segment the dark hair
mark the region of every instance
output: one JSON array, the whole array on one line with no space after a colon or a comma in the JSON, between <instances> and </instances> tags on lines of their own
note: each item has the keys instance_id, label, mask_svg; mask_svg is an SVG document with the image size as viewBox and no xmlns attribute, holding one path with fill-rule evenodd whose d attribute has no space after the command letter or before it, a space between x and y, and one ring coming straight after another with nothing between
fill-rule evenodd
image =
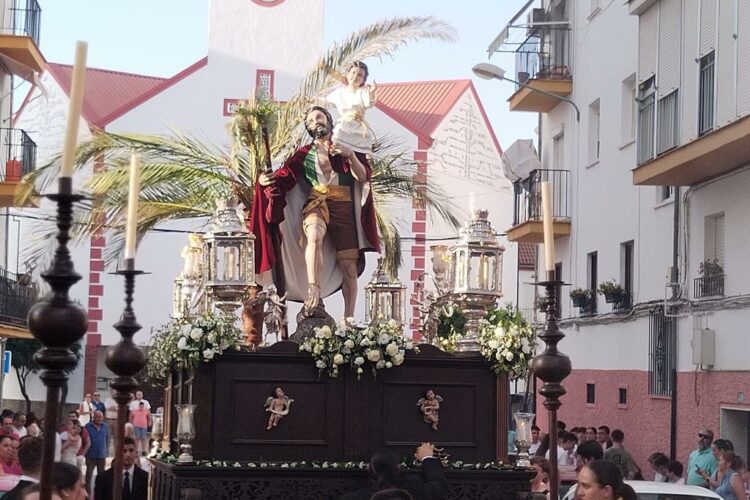
<instances>
[{"instance_id":1,"label":"dark hair","mask_svg":"<svg viewBox=\"0 0 750 500\"><path fill-rule=\"evenodd\" d=\"M355 67L359 68L364 70L364 76L362 85L364 85L369 75L369 70L367 66L364 62L360 61L354 61L347 70L350 70Z\"/></svg>"},{"instance_id":2,"label":"dark hair","mask_svg":"<svg viewBox=\"0 0 750 500\"><path fill-rule=\"evenodd\" d=\"M371 496L369 500L414 500L414 497L407 491L402 489L394 488L389 488L387 489L378 491Z\"/></svg>"},{"instance_id":3,"label":"dark hair","mask_svg":"<svg viewBox=\"0 0 750 500\"><path fill-rule=\"evenodd\" d=\"M330 113L326 108L319 106L313 106L307 110L304 115L304 125L306 130L310 136L314 139L315 135L314 130L311 130L306 123L306 119L309 114L316 110L322 112L326 116L329 126L332 127L334 122Z\"/></svg>"},{"instance_id":4,"label":"dark hair","mask_svg":"<svg viewBox=\"0 0 750 500\"><path fill-rule=\"evenodd\" d=\"M81 471L75 466L67 463L59 462L55 462L52 466L52 475L51 473L53 487L59 490L61 490L73 488L81 478Z\"/></svg>"},{"instance_id":5,"label":"dark hair","mask_svg":"<svg viewBox=\"0 0 750 500\"><path fill-rule=\"evenodd\" d=\"M638 497L633 488L629 484L623 484L620 490L618 500L638 500Z\"/></svg>"},{"instance_id":6,"label":"dark hair","mask_svg":"<svg viewBox=\"0 0 750 500\"><path fill-rule=\"evenodd\" d=\"M596 427L588 427L587 429L586 427L586 432L590 431L588 430L593 430L593 431L595 435L597 431Z\"/></svg>"},{"instance_id":7,"label":"dark hair","mask_svg":"<svg viewBox=\"0 0 750 500\"><path fill-rule=\"evenodd\" d=\"M720 456L729 464L732 469L737 470L743 465L744 465L742 459L731 450L722 450Z\"/></svg>"},{"instance_id":8,"label":"dark hair","mask_svg":"<svg viewBox=\"0 0 750 500\"><path fill-rule=\"evenodd\" d=\"M677 477L681 477L683 473L684 468L681 462L674 460L672 460L667 463L667 470L672 473L676 475Z\"/></svg>"},{"instance_id":9,"label":"dark hair","mask_svg":"<svg viewBox=\"0 0 750 500\"><path fill-rule=\"evenodd\" d=\"M37 423L38 425L38 417L33 412L29 412L27 415L27 426L32 424L33 423Z\"/></svg>"},{"instance_id":10,"label":"dark hair","mask_svg":"<svg viewBox=\"0 0 750 500\"><path fill-rule=\"evenodd\" d=\"M577 437L574 433L570 432L562 432L560 436L561 440L564 442L573 442L577 443Z\"/></svg>"},{"instance_id":11,"label":"dark hair","mask_svg":"<svg viewBox=\"0 0 750 500\"><path fill-rule=\"evenodd\" d=\"M649 456L648 460L652 466L657 467L664 467L668 465L669 460L666 455L660 452L655 452Z\"/></svg>"},{"instance_id":12,"label":"dark hair","mask_svg":"<svg viewBox=\"0 0 750 500\"><path fill-rule=\"evenodd\" d=\"M531 465L537 465L541 468L542 472L550 476L552 471L551 464L548 459L538 456L533 456L530 461Z\"/></svg>"},{"instance_id":13,"label":"dark hair","mask_svg":"<svg viewBox=\"0 0 750 500\"><path fill-rule=\"evenodd\" d=\"M127 445L137 446L135 441L132 437L126 436L123 439L123 447Z\"/></svg>"},{"instance_id":14,"label":"dark hair","mask_svg":"<svg viewBox=\"0 0 750 500\"><path fill-rule=\"evenodd\" d=\"M733 451L734 449L733 443L729 440L720 438L715 440L711 443L720 451Z\"/></svg>"},{"instance_id":15,"label":"dark hair","mask_svg":"<svg viewBox=\"0 0 750 500\"><path fill-rule=\"evenodd\" d=\"M594 441L585 441L579 445L576 450L576 454L583 460L599 460L603 458L604 454L601 445Z\"/></svg>"},{"instance_id":16,"label":"dark hair","mask_svg":"<svg viewBox=\"0 0 750 500\"><path fill-rule=\"evenodd\" d=\"M5 439L11 440L12 442L12 437L8 435L2 434L4 435L0 435L0 444Z\"/></svg>"},{"instance_id":17,"label":"dark hair","mask_svg":"<svg viewBox=\"0 0 750 500\"><path fill-rule=\"evenodd\" d=\"M623 431L619 429L616 429L612 431L611 435L610 435L612 440L619 443L623 441L625 436Z\"/></svg>"},{"instance_id":18,"label":"dark hair","mask_svg":"<svg viewBox=\"0 0 750 500\"><path fill-rule=\"evenodd\" d=\"M557 427L558 431L564 431L566 428L566 424L564 421L558 420L557 423Z\"/></svg>"},{"instance_id":19,"label":"dark hair","mask_svg":"<svg viewBox=\"0 0 750 500\"><path fill-rule=\"evenodd\" d=\"M390 488L394 485L399 472L399 462L397 456L390 450L383 449L373 454L370 460L369 468L375 482L373 490L377 491Z\"/></svg>"},{"instance_id":20,"label":"dark hair","mask_svg":"<svg viewBox=\"0 0 750 500\"><path fill-rule=\"evenodd\" d=\"M613 498L617 498L621 496L624 484L623 475L620 467L613 462L605 460L600 460L598 459L591 462L586 465L592 472L596 478L596 481L601 487L610 486L613 493Z\"/></svg>"},{"instance_id":21,"label":"dark hair","mask_svg":"<svg viewBox=\"0 0 750 500\"><path fill-rule=\"evenodd\" d=\"M610 434L610 429L608 426L604 425L598 427L598 430L606 432L608 434Z\"/></svg>"},{"instance_id":22,"label":"dark hair","mask_svg":"<svg viewBox=\"0 0 750 500\"><path fill-rule=\"evenodd\" d=\"M540 444L535 454L536 456L540 456L544 457L547 452L549 449L549 433L548 433L544 435L540 441Z\"/></svg>"},{"instance_id":23,"label":"dark hair","mask_svg":"<svg viewBox=\"0 0 750 500\"><path fill-rule=\"evenodd\" d=\"M540 431L540 428L535 424L533 424L531 428L533 432L534 430L536 431Z\"/></svg>"},{"instance_id":24,"label":"dark hair","mask_svg":"<svg viewBox=\"0 0 750 500\"><path fill-rule=\"evenodd\" d=\"M18 411L20 412L16 412L13 416L14 421L15 420L20 417L22 416L26 416L26 413L22 411Z\"/></svg>"},{"instance_id":25,"label":"dark hair","mask_svg":"<svg viewBox=\"0 0 750 500\"><path fill-rule=\"evenodd\" d=\"M40 437L26 436L20 440L20 442L17 453L18 455L18 461L22 470L25 472L37 472L40 468L42 463L43 447L43 441Z\"/></svg>"},{"instance_id":26,"label":"dark hair","mask_svg":"<svg viewBox=\"0 0 750 500\"><path fill-rule=\"evenodd\" d=\"M0 418L4 418L9 416L12 417L14 413L14 411L10 409L3 409L1 413L0 414Z\"/></svg>"}]
</instances>

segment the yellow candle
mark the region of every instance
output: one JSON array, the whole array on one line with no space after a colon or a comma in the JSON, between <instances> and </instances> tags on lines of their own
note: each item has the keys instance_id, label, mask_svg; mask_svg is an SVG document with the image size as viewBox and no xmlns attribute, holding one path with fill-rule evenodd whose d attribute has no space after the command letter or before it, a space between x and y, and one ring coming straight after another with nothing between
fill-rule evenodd
<instances>
[{"instance_id":1,"label":"yellow candle","mask_svg":"<svg viewBox=\"0 0 750 500\"><path fill-rule=\"evenodd\" d=\"M545 259L545 269L548 271L555 271L554 243L553 224L552 201L551 187L548 181L541 182L542 204L543 225L544 235Z\"/></svg>"},{"instance_id":2,"label":"yellow candle","mask_svg":"<svg viewBox=\"0 0 750 500\"><path fill-rule=\"evenodd\" d=\"M80 118L82 111L86 66L87 46L86 42L78 41L76 44L76 51L70 90L70 96L62 163L61 177L72 177L73 173L75 154L76 150Z\"/></svg>"},{"instance_id":3,"label":"yellow candle","mask_svg":"<svg viewBox=\"0 0 750 500\"><path fill-rule=\"evenodd\" d=\"M136 250L136 236L138 217L137 217L141 162L138 153L131 156L129 186L129 193L127 213L126 239L125 254L125 259L134 259Z\"/></svg>"}]
</instances>

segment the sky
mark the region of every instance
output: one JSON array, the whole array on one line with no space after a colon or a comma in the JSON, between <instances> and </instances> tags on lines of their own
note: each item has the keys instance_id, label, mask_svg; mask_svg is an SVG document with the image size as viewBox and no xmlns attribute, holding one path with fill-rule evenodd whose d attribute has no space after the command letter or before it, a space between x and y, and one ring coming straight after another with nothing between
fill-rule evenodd
<instances>
[{"instance_id":1,"label":"sky","mask_svg":"<svg viewBox=\"0 0 750 500\"><path fill-rule=\"evenodd\" d=\"M486 81L472 77L471 67L478 62L488 61L487 47L526 0L380 0L376 1L348 0L325 0L325 47L359 29L382 19L398 16L432 16L451 23L458 33L459 40L455 43L424 41L416 42L399 51L393 59L367 62L373 79L378 82L386 82L472 78L484 107L502 147L506 148L516 139L533 137L536 124L536 113L508 112L507 98L513 93L513 84L496 80ZM42 9L41 34L41 50L48 62L72 64L76 39L89 43L88 66L165 77L170 77L206 55L208 39L207 17L209 0L38 0ZM512 54L495 53L489 61L512 73L514 61Z\"/></svg>"}]
</instances>

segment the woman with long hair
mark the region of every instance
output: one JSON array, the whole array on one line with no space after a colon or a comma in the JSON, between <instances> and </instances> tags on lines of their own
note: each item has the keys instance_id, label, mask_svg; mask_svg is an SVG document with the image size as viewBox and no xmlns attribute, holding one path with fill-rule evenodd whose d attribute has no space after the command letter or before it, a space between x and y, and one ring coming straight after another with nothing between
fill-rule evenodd
<instances>
[{"instance_id":1,"label":"woman with long hair","mask_svg":"<svg viewBox=\"0 0 750 500\"><path fill-rule=\"evenodd\" d=\"M718 475L716 476L721 478L714 491L725 500L746 500L743 481L740 473L745 467L741 458L732 451L728 450L724 450L719 452L718 465ZM700 470L698 472L704 479L709 480L709 476L706 471Z\"/></svg>"},{"instance_id":2,"label":"woman with long hair","mask_svg":"<svg viewBox=\"0 0 750 500\"><path fill-rule=\"evenodd\" d=\"M578 476L578 482L576 488L576 499L581 500L638 500L632 488L624 483L622 472L619 467L612 462L604 460L594 460L583 467Z\"/></svg>"},{"instance_id":3,"label":"woman with long hair","mask_svg":"<svg viewBox=\"0 0 750 500\"><path fill-rule=\"evenodd\" d=\"M67 463L57 462L52 465L51 481L52 483L52 499L77 500L84 500L88 497L82 483L83 482L81 471L76 467ZM39 497L39 484L35 484L23 490L23 500L37 500Z\"/></svg>"},{"instance_id":4,"label":"woman with long hair","mask_svg":"<svg viewBox=\"0 0 750 500\"><path fill-rule=\"evenodd\" d=\"M17 459L16 450L11 437L3 434L0 438L0 465L2 468L3 473L8 474L22 475L22 471Z\"/></svg>"},{"instance_id":5,"label":"woman with long hair","mask_svg":"<svg viewBox=\"0 0 750 500\"><path fill-rule=\"evenodd\" d=\"M538 499L549 499L549 480L551 472L551 466L550 461L542 457L535 456L530 460L532 468L535 468L536 473L535 477L531 480L531 491L527 498L535 500Z\"/></svg>"}]
</instances>

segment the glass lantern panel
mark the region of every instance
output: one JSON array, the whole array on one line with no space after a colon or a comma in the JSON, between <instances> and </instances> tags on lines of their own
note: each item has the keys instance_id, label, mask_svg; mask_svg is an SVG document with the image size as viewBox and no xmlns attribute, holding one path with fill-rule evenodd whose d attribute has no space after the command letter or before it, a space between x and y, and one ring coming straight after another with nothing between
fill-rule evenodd
<instances>
[{"instance_id":1,"label":"glass lantern panel","mask_svg":"<svg viewBox=\"0 0 750 500\"><path fill-rule=\"evenodd\" d=\"M222 245L219 252L217 252L217 269L223 281L233 281L239 279L239 248L233 245L227 246Z\"/></svg>"},{"instance_id":2,"label":"glass lantern panel","mask_svg":"<svg viewBox=\"0 0 750 500\"><path fill-rule=\"evenodd\" d=\"M403 322L402 313L401 314L402 308L402 302L401 295L403 291L399 290L392 293L392 318L401 323Z\"/></svg>"},{"instance_id":3,"label":"glass lantern panel","mask_svg":"<svg viewBox=\"0 0 750 500\"><path fill-rule=\"evenodd\" d=\"M461 289L465 289L468 285L467 280L467 276L469 272L469 265L466 250L461 250L457 252L456 259L457 259L456 276L456 282L457 288Z\"/></svg>"}]
</instances>

